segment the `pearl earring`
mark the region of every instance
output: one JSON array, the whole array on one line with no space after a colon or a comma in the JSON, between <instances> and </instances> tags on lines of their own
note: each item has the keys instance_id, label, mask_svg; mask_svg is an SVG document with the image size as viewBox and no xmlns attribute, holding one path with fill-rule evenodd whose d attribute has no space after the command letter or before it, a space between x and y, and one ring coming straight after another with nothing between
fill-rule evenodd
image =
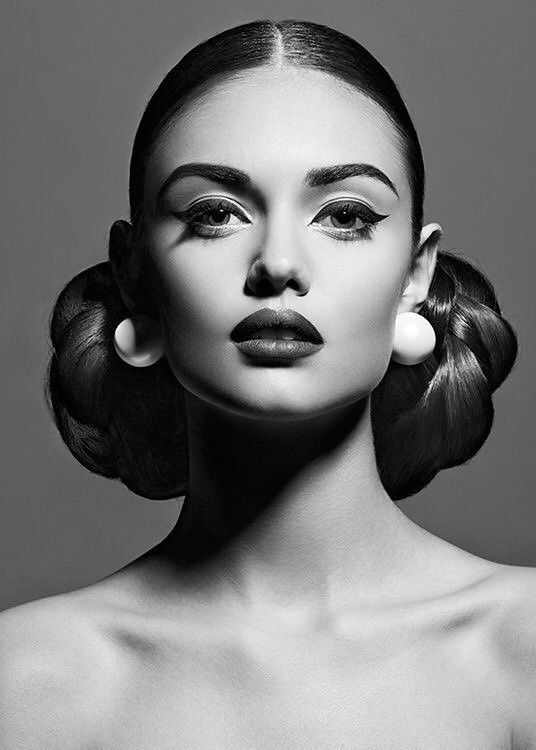
<instances>
[{"instance_id":1,"label":"pearl earring","mask_svg":"<svg viewBox=\"0 0 536 750\"><path fill-rule=\"evenodd\" d=\"M161 358L163 354L163 343L159 323L153 318L144 314L137 314L122 321L115 329L113 340L115 351L122 360L131 366L140 367L150 366Z\"/></svg>"},{"instance_id":2,"label":"pearl earring","mask_svg":"<svg viewBox=\"0 0 536 750\"><path fill-rule=\"evenodd\" d=\"M397 315L395 326L395 330L392 354L392 359L401 365L412 365L420 363L429 357L435 348L436 338L433 327L422 315L412 312L405 312Z\"/></svg>"}]
</instances>

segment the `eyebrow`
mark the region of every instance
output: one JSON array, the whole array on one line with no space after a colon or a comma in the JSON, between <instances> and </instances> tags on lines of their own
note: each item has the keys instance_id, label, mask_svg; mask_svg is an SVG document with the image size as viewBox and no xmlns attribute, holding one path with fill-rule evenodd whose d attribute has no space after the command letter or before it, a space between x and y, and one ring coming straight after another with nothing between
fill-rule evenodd
<instances>
[{"instance_id":1,"label":"eyebrow","mask_svg":"<svg viewBox=\"0 0 536 750\"><path fill-rule=\"evenodd\" d=\"M225 185L245 190L253 190L253 184L251 178L244 171L229 166L206 163L193 162L177 166L164 181L158 192L157 201L159 201L164 193L172 183L182 177L195 175L200 176ZM322 186L354 176L365 176L378 180L391 189L398 198L399 196L395 186L386 174L373 165L364 163L349 163L344 164L313 168L307 172L303 182L310 187Z\"/></svg>"}]
</instances>

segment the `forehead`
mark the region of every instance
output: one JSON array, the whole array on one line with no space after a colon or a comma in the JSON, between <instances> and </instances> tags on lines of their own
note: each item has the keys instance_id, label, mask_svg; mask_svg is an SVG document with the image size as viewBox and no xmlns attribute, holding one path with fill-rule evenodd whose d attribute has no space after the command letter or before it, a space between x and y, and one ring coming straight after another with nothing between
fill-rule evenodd
<instances>
[{"instance_id":1,"label":"forehead","mask_svg":"<svg viewBox=\"0 0 536 750\"><path fill-rule=\"evenodd\" d=\"M261 187L294 183L311 167L352 162L366 162L383 170L402 191L409 191L399 137L393 124L380 106L356 89L331 75L305 68L285 67L280 69L265 68L240 72L210 87L181 111L155 145L146 175L146 188L152 194L173 168L182 163L193 161L210 162L238 167L249 174Z\"/></svg>"}]
</instances>

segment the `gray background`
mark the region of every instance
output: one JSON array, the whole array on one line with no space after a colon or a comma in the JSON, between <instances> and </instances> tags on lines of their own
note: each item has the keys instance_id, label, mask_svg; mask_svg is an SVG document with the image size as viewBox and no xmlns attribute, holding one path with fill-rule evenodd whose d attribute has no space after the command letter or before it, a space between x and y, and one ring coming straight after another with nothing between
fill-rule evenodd
<instances>
[{"instance_id":1,"label":"gray background","mask_svg":"<svg viewBox=\"0 0 536 750\"><path fill-rule=\"evenodd\" d=\"M443 249L459 249L470 256L493 280L504 312L519 333L520 355L512 375L495 395L496 417L492 435L469 464L442 472L425 491L401 503L401 508L421 526L476 554L502 562L536 566L536 505L532 485L534 441L534 287L536 271L534 243L534 92L536 8L533 2L436 1L238 2L117 0L106 2L16 0L2 10L2 141L5 160L2 170L3 289L2 488L0 527L0 608L85 585L115 571L157 543L174 524L179 509L175 500L156 502L137 497L119 483L87 472L67 451L46 409L41 390L47 354L47 320L60 287L84 268L106 259L108 229L114 219L127 216L128 161L135 130L145 103L168 69L192 46L227 27L258 18L301 18L327 24L356 37L382 62L399 85L419 133L427 171L426 221L438 221L444 229Z\"/></svg>"}]
</instances>

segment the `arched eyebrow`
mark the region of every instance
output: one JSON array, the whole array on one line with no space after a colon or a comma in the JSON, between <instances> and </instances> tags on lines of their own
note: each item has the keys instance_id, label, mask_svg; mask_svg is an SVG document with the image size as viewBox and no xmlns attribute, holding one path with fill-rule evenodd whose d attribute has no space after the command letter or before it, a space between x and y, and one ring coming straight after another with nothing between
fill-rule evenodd
<instances>
[{"instance_id":1,"label":"arched eyebrow","mask_svg":"<svg viewBox=\"0 0 536 750\"><path fill-rule=\"evenodd\" d=\"M208 163L193 162L177 166L164 181L158 191L157 200L158 203L169 186L182 177L195 175L200 176L227 186L258 193L249 175L241 170L233 167ZM354 176L364 176L378 180L391 189L398 199L399 195L395 186L386 174L373 165L364 163L349 163L345 164L313 168L306 173L304 180L305 185L312 187L322 186Z\"/></svg>"},{"instance_id":2,"label":"arched eyebrow","mask_svg":"<svg viewBox=\"0 0 536 750\"><path fill-rule=\"evenodd\" d=\"M365 176L378 180L390 188L398 198L399 196L395 186L388 176L376 167L372 165L364 163L350 163L346 164L315 168L308 171L305 177L305 184L311 187L321 186L354 176Z\"/></svg>"}]
</instances>

